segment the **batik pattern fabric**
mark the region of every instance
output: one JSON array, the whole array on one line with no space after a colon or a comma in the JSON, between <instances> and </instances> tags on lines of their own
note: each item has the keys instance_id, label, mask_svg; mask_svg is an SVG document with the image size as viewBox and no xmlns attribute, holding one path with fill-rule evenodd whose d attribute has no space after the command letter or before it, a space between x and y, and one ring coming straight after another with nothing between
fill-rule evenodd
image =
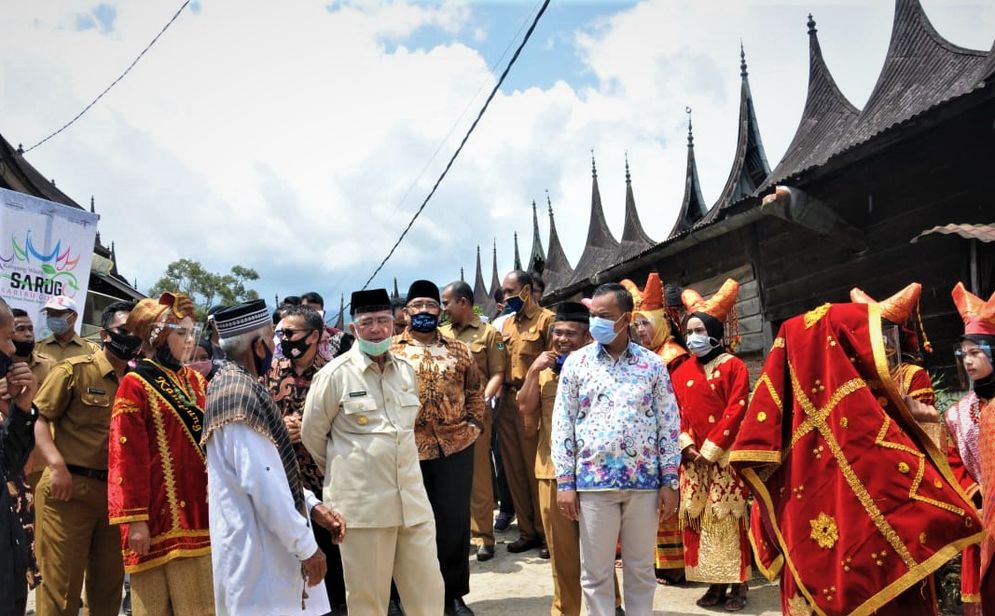
<instances>
[{"instance_id":1,"label":"batik pattern fabric","mask_svg":"<svg viewBox=\"0 0 995 616\"><path fill-rule=\"evenodd\" d=\"M889 373L882 335L880 309L873 305L827 304L784 322L773 344L730 452L730 461L753 491L757 520L751 522L751 540L764 572L772 579L780 575L783 612L793 614L934 614L936 603L928 577L962 549L981 540L980 521L935 444L916 425Z\"/></svg>"},{"instance_id":2,"label":"batik pattern fabric","mask_svg":"<svg viewBox=\"0 0 995 616\"><path fill-rule=\"evenodd\" d=\"M6 487L13 503L14 509L25 533L30 551L29 562L27 563L26 576L28 588L33 590L41 583L41 576L34 550L34 522L35 518L34 509L34 496L30 487L22 473L15 473L7 482ZM2 414L0 414L0 421L2 421Z\"/></svg>"},{"instance_id":3,"label":"batik pattern fabric","mask_svg":"<svg viewBox=\"0 0 995 616\"><path fill-rule=\"evenodd\" d=\"M750 559L747 535L747 488L729 462L728 448L732 443L745 413L749 392L749 375L744 362L730 354L724 353L704 364L696 358L690 358L680 364L673 372L674 387L681 410L681 431L679 443L683 449L693 445L701 455L701 461L681 463L679 518L684 546L685 571L688 580L713 584L746 582L749 574Z\"/></svg>"},{"instance_id":4,"label":"batik pattern fabric","mask_svg":"<svg viewBox=\"0 0 995 616\"><path fill-rule=\"evenodd\" d=\"M657 490L676 477L680 454L677 443L680 421L678 407L666 368L656 354L631 342L616 361L599 343L592 343L571 354L563 365L553 413L552 452L558 490L594 491L599 490Z\"/></svg>"},{"instance_id":5,"label":"batik pattern fabric","mask_svg":"<svg viewBox=\"0 0 995 616\"><path fill-rule=\"evenodd\" d=\"M985 533L985 538L981 545L981 554L980 579L984 580L995 554L995 494L990 490L985 490L984 486L995 485L995 440L989 437L995 433L995 400L984 403L979 401L979 424L980 434L989 436L980 440L979 446L981 473L981 481L983 498L982 517Z\"/></svg>"},{"instance_id":6,"label":"batik pattern fabric","mask_svg":"<svg viewBox=\"0 0 995 616\"><path fill-rule=\"evenodd\" d=\"M272 397L283 417L294 416L302 420L304 404L314 376L327 362L320 353L316 353L313 362L298 375L291 359L284 358L275 361L273 366L267 377L267 386ZM292 444L300 470L303 486L316 494L322 494L324 471L318 466L300 441Z\"/></svg>"},{"instance_id":7,"label":"batik pattern fabric","mask_svg":"<svg viewBox=\"0 0 995 616\"><path fill-rule=\"evenodd\" d=\"M943 419L949 439L947 446L947 459L956 479L966 494L974 500L979 499L981 472L979 441L979 418L981 406L979 398L972 390L944 412ZM980 555L980 547L975 545L964 549L962 557L961 576L961 600L965 603L979 603L981 598Z\"/></svg>"},{"instance_id":8,"label":"batik pattern fabric","mask_svg":"<svg viewBox=\"0 0 995 616\"><path fill-rule=\"evenodd\" d=\"M459 453L474 443L484 426L485 410L480 372L466 344L437 334L434 340L428 344L421 344L407 332L395 337L390 351L395 357L408 363L415 369L421 406L415 425L415 434L420 460L430 460Z\"/></svg>"},{"instance_id":9,"label":"batik pattern fabric","mask_svg":"<svg viewBox=\"0 0 995 616\"><path fill-rule=\"evenodd\" d=\"M108 464L108 510L110 523L120 525L125 572L134 573L148 570L177 558L202 556L210 553L205 456L199 445L205 402L206 381L200 373L186 367L174 371L144 359L136 369L122 377L113 406L110 428ZM151 547L146 555L140 555L129 548L127 539L130 522L148 523Z\"/></svg>"}]
</instances>

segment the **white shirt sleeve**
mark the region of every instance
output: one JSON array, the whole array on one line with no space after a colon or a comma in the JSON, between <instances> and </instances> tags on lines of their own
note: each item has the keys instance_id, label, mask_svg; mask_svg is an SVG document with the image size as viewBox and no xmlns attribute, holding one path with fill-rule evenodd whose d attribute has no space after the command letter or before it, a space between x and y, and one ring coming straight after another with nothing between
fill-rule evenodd
<instances>
[{"instance_id":1,"label":"white shirt sleeve","mask_svg":"<svg viewBox=\"0 0 995 616\"><path fill-rule=\"evenodd\" d=\"M280 543L290 553L302 561L312 556L318 549L309 520L297 511L280 456L274 444L254 430L242 423L230 423L217 430L211 438L217 440L236 475L242 489L249 497L259 521Z\"/></svg>"}]
</instances>

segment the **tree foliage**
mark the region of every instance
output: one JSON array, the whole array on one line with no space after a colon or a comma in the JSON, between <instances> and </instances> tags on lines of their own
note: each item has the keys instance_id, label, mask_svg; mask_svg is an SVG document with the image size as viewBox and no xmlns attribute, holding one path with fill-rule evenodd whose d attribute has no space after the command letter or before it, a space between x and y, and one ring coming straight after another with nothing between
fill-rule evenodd
<instances>
[{"instance_id":1,"label":"tree foliage","mask_svg":"<svg viewBox=\"0 0 995 616\"><path fill-rule=\"evenodd\" d=\"M255 270L238 265L233 266L228 273L214 273L207 270L197 261L184 258L170 263L162 276L148 291L149 296L156 297L162 293L179 291L190 296L195 304L197 319L202 320L206 318L207 309L215 305L232 305L239 302L258 298L258 292L246 286L248 282L258 280L259 276Z\"/></svg>"}]
</instances>

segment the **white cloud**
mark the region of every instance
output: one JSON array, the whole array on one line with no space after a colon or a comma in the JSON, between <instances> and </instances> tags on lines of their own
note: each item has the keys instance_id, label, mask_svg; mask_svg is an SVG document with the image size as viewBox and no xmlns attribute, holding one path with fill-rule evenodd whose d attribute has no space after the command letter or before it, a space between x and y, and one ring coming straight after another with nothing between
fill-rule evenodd
<instances>
[{"instance_id":1,"label":"white cloud","mask_svg":"<svg viewBox=\"0 0 995 616\"><path fill-rule=\"evenodd\" d=\"M28 157L79 201L96 193L103 238L115 240L122 270L148 287L170 259L189 255L218 270L237 263L257 268L265 279L257 287L268 297L314 287L328 295L359 287L378 263L431 186L495 80L480 52L454 39L464 32L473 44L511 34L490 32L475 21L473 4L208 1L182 16L132 73L80 123ZM502 271L511 267L511 231L518 230L523 258L531 244L530 202L549 187L568 256L576 263L586 234L590 186L590 147L596 148L602 194L611 228L620 235L624 192L623 151L629 151L636 199L648 234L661 240L670 229L683 189L687 104L694 108L696 149L706 200L717 198L732 158L739 91L739 39L744 41L758 116L770 163L774 166L792 136L803 103L807 73L806 12L815 11L825 56L845 93L859 106L870 92L887 45L892 10L882 2L832 4L694 3L660 0L623 8L577 32L562 32L547 22L520 62L543 62L543 50L573 44L595 86L575 88L565 67L550 63L542 68L559 80L550 87L501 92L443 185L377 283L387 285L395 274L403 285L417 275L444 281L456 277L462 265L471 278L475 244L483 245L487 277L491 238L498 237ZM175 10L132 1L117 3L112 28L75 29L76 15L94 15L95 3L50 1L17 4L0 26L0 129L9 140L28 142L69 118L127 64ZM995 28L995 8L929 0L925 7L940 32L965 47L988 48ZM425 49L411 47L411 36L426 27L445 33L453 42ZM401 198L451 129L453 133L402 205ZM545 244L548 224L539 217Z\"/></svg>"}]
</instances>

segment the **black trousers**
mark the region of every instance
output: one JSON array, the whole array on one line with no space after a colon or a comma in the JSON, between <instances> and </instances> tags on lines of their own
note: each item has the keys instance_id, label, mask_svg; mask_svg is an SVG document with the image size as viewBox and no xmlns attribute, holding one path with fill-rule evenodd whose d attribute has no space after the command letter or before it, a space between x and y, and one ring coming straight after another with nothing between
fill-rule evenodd
<instances>
[{"instance_id":1,"label":"black trousers","mask_svg":"<svg viewBox=\"0 0 995 616\"><path fill-rule=\"evenodd\" d=\"M312 522L312 526L317 544L326 556L327 569L324 580L329 601L332 608L346 604L346 595L342 563L339 546L332 543L330 532L322 527Z\"/></svg>"},{"instance_id":2,"label":"black trousers","mask_svg":"<svg viewBox=\"0 0 995 616\"><path fill-rule=\"evenodd\" d=\"M470 500L472 487L474 448L472 444L465 449L451 456L420 462L425 488L435 517L437 552L445 587L446 603L469 593Z\"/></svg>"}]
</instances>

